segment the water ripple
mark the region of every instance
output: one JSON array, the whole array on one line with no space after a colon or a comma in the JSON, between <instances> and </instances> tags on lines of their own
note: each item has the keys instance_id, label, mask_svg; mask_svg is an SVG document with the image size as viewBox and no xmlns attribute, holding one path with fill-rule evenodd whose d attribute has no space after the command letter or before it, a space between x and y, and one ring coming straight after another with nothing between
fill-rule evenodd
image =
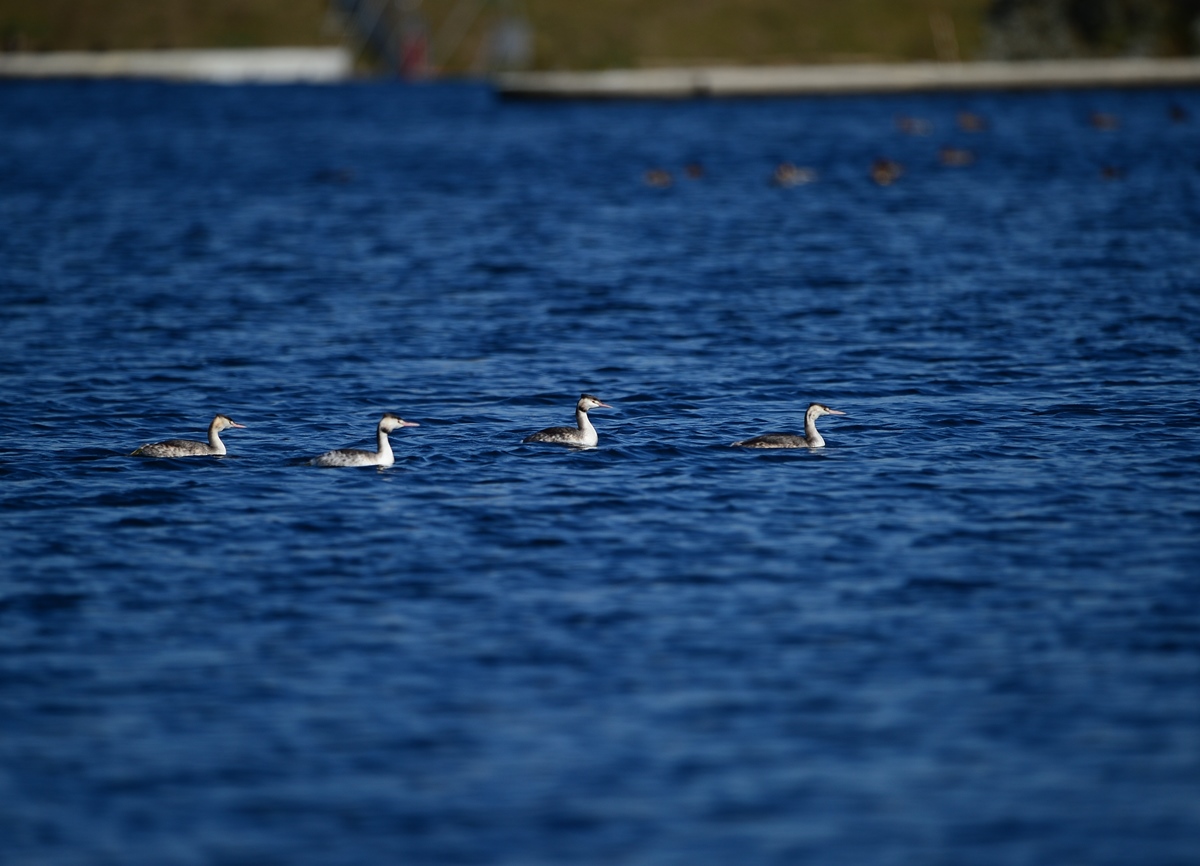
<instances>
[{"instance_id":1,"label":"water ripple","mask_svg":"<svg viewBox=\"0 0 1200 866\"><path fill-rule=\"evenodd\" d=\"M1027 863L1184 863L1196 850L1197 603L1200 320L1194 129L1169 120L1172 102L1200 115L1192 92L1162 91L547 105L507 104L470 85L264 88L18 82L0 91L1 140L0 493L0 689L6 854L16 862L108 862L118 850L146 862L796 863L805 861ZM316 470L307 459L332 447L373 447L373 427L385 411L421 422L391 437L397 463L386 470ZM216 411L238 419L224 459L139 460L126 455L146 440L201 437ZM814 399L848 412L822 421L824 450L746 451L728 443L766 430L799 430ZM583 390L615 407L594 413L598 448L523 446L529 431L568 422ZM770 186L783 158L818 172L802 190ZM868 177L882 152L908 168L887 190ZM1085 119L1100 103L1123 118L1120 130L1100 137ZM949 170L936 159L942 144L971 148L975 164ZM954 118L966 105L989 119L986 132L961 134ZM896 115L928 118L937 136L900 135ZM654 165L673 172L670 189L648 189L641 178Z\"/></svg>"}]
</instances>

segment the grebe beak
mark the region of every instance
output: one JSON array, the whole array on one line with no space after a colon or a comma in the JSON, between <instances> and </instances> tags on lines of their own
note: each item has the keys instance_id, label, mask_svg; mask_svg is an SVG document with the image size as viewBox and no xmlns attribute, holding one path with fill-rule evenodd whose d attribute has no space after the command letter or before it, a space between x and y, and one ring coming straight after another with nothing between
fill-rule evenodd
<instances>
[{"instance_id":1,"label":"grebe beak","mask_svg":"<svg viewBox=\"0 0 1200 866\"><path fill-rule=\"evenodd\" d=\"M826 410L827 414L838 415L846 415L847 413L838 410L832 409L827 407Z\"/></svg>"},{"instance_id":2,"label":"grebe beak","mask_svg":"<svg viewBox=\"0 0 1200 866\"><path fill-rule=\"evenodd\" d=\"M399 426L404 427L419 427L420 423L403 420L401 420Z\"/></svg>"}]
</instances>

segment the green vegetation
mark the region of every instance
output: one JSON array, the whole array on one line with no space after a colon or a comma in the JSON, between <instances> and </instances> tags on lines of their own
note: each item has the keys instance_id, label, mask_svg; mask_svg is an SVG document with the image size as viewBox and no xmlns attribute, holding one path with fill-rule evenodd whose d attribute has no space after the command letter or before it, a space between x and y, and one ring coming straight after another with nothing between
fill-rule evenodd
<instances>
[{"instance_id":1,"label":"green vegetation","mask_svg":"<svg viewBox=\"0 0 1200 866\"><path fill-rule=\"evenodd\" d=\"M985 52L986 56L1007 59L1058 57L1173 56L1192 54L1200 50L1200 0L1012 0L993 0L987 20L988 37Z\"/></svg>"}]
</instances>

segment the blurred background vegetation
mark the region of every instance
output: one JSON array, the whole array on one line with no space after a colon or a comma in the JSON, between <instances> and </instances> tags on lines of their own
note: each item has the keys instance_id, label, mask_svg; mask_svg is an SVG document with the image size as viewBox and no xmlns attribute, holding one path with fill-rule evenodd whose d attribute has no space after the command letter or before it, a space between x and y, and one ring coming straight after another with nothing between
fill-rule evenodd
<instances>
[{"instance_id":1,"label":"blurred background vegetation","mask_svg":"<svg viewBox=\"0 0 1200 866\"><path fill-rule=\"evenodd\" d=\"M435 74L462 74L503 68L588 69L721 64L773 64L1103 56L1174 56L1200 53L1200 0L776 0L0 0L0 49L11 51L225 48L348 44L365 65Z\"/></svg>"},{"instance_id":2,"label":"blurred background vegetation","mask_svg":"<svg viewBox=\"0 0 1200 866\"><path fill-rule=\"evenodd\" d=\"M328 0L0 0L0 45L7 51L95 50L283 46L337 44L336 34L322 32Z\"/></svg>"}]
</instances>

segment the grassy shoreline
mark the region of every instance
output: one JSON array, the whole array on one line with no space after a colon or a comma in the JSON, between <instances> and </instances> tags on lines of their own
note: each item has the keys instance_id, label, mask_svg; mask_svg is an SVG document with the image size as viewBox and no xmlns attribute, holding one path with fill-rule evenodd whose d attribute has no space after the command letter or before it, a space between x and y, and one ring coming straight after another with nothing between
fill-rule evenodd
<instances>
[{"instance_id":1,"label":"grassy shoreline","mask_svg":"<svg viewBox=\"0 0 1200 866\"><path fill-rule=\"evenodd\" d=\"M982 19L990 0L843 0L835 5L823 0L594 0L588 3L536 0L513 4L481 3L471 25L452 45L441 37L455 27L454 15L461 0L426 0L420 5L432 37L436 67L455 74L477 67L489 27L506 9L522 9L534 31L534 69L654 68L664 66L728 64L749 65L938 59L937 27L951 21L955 49L962 60L977 56L982 38ZM0 48L7 51L88 51L179 48L230 48L337 45L344 38L325 0L0 0Z\"/></svg>"}]
</instances>

